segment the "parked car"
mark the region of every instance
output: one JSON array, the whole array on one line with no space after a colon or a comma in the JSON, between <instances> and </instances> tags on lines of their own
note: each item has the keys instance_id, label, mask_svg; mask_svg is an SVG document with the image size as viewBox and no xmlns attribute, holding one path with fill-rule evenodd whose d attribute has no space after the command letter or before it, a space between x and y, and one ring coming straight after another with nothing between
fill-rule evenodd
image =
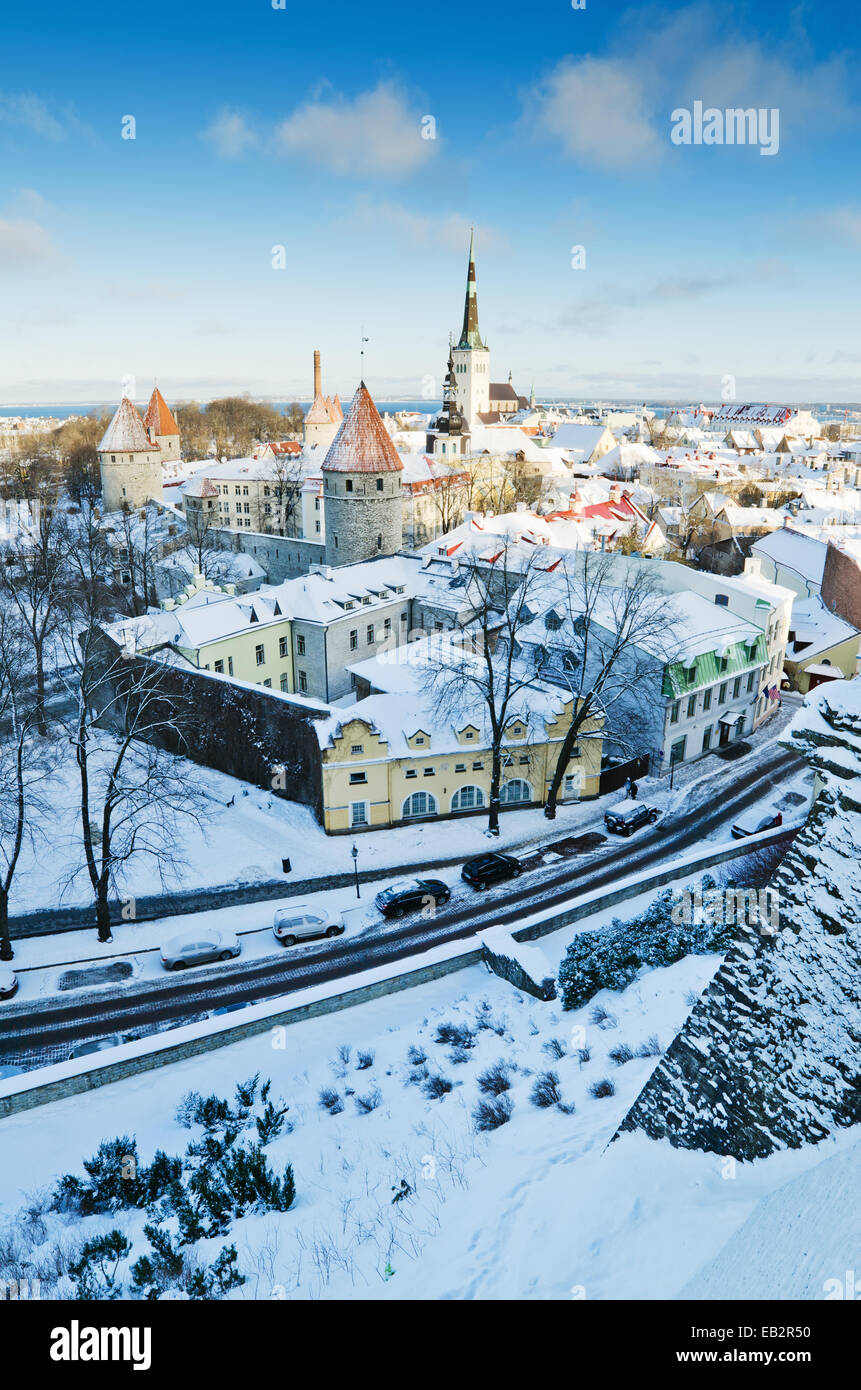
<instances>
[{"instance_id":1,"label":"parked car","mask_svg":"<svg viewBox=\"0 0 861 1390\"><path fill-rule=\"evenodd\" d=\"M628 799L607 810L604 815L605 825L609 831L627 836L647 824L654 824L660 816L660 811L656 808L635 800Z\"/></svg>"},{"instance_id":2,"label":"parked car","mask_svg":"<svg viewBox=\"0 0 861 1390\"><path fill-rule=\"evenodd\" d=\"M478 890L483 890L493 884L518 877L523 869L517 857L508 854L490 852L475 857L464 864L461 873L462 879Z\"/></svg>"},{"instance_id":3,"label":"parked car","mask_svg":"<svg viewBox=\"0 0 861 1390\"><path fill-rule=\"evenodd\" d=\"M429 905L437 906L449 902L452 893L446 883L436 879L416 879L403 884L394 885L379 892L375 897L375 903L385 918L401 918L406 914Z\"/></svg>"},{"instance_id":4,"label":"parked car","mask_svg":"<svg viewBox=\"0 0 861 1390\"><path fill-rule=\"evenodd\" d=\"M304 902L297 902L276 912L273 929L275 937L286 946L295 945L297 941L324 937L334 937L343 933L344 924L341 918L316 904Z\"/></svg>"},{"instance_id":5,"label":"parked car","mask_svg":"<svg viewBox=\"0 0 861 1390\"><path fill-rule=\"evenodd\" d=\"M18 989L18 978L14 971L10 968L2 967L0 970L0 1000L12 998Z\"/></svg>"},{"instance_id":6,"label":"parked car","mask_svg":"<svg viewBox=\"0 0 861 1390\"><path fill-rule=\"evenodd\" d=\"M186 935L173 938L164 944L161 951L162 962L167 969L178 970L191 966L218 960L225 961L240 954L241 946L237 937L231 932L202 928L195 928Z\"/></svg>"},{"instance_id":7,"label":"parked car","mask_svg":"<svg viewBox=\"0 0 861 1390\"><path fill-rule=\"evenodd\" d=\"M70 1060L79 1058L110 1049L122 1043L126 1040L121 1034L112 1034L107 1037L78 1044L71 1049L69 1055Z\"/></svg>"},{"instance_id":8,"label":"parked car","mask_svg":"<svg viewBox=\"0 0 861 1390\"><path fill-rule=\"evenodd\" d=\"M734 838L744 838L782 825L782 814L771 808L764 812L755 808L741 817L731 828L731 833Z\"/></svg>"}]
</instances>

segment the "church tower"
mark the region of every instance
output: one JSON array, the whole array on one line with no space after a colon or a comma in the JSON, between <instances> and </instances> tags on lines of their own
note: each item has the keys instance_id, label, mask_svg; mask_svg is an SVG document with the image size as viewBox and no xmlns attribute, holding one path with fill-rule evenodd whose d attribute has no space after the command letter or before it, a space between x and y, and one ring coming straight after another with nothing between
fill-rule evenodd
<instances>
[{"instance_id":1,"label":"church tower","mask_svg":"<svg viewBox=\"0 0 861 1390\"><path fill-rule=\"evenodd\" d=\"M144 505L151 499L162 501L162 455L160 445L150 438L139 413L130 399L124 396L98 447L102 494L103 512L108 513L126 508L133 509Z\"/></svg>"},{"instance_id":2,"label":"church tower","mask_svg":"<svg viewBox=\"0 0 861 1390\"><path fill-rule=\"evenodd\" d=\"M426 435L426 450L428 454L457 458L469 452L469 432L464 423L457 401L457 380L454 365L452 348L450 344L447 372L443 388L443 402L441 410L432 420Z\"/></svg>"},{"instance_id":3,"label":"church tower","mask_svg":"<svg viewBox=\"0 0 861 1390\"><path fill-rule=\"evenodd\" d=\"M162 460L180 460L180 432L176 421L159 390L156 386L153 391L143 423L149 440L156 447L160 448Z\"/></svg>"},{"instance_id":4,"label":"church tower","mask_svg":"<svg viewBox=\"0 0 861 1390\"><path fill-rule=\"evenodd\" d=\"M457 386L457 405L469 430L479 423L478 415L489 411L489 350L481 339L479 330L474 252L474 233L471 233L463 325L460 337L452 355Z\"/></svg>"},{"instance_id":5,"label":"church tower","mask_svg":"<svg viewBox=\"0 0 861 1390\"><path fill-rule=\"evenodd\" d=\"M361 382L322 465L326 552L326 563L338 566L398 553L402 545L402 463L365 384Z\"/></svg>"}]
</instances>

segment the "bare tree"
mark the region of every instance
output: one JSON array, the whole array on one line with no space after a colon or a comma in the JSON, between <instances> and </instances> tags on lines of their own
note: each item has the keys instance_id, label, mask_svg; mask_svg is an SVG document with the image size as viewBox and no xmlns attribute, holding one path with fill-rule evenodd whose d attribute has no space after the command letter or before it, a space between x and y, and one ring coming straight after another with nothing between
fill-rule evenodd
<instances>
[{"instance_id":1,"label":"bare tree","mask_svg":"<svg viewBox=\"0 0 861 1390\"><path fill-rule=\"evenodd\" d=\"M589 734L587 726L597 718L609 724L615 712L619 715L615 726L616 738L622 740L621 726L629 722L632 705L648 700L656 682L661 682L665 665L679 655L678 616L673 594L661 593L643 561L587 551L573 552L565 565L554 573L559 585L557 605L548 604L546 623L552 610L557 620L549 625L544 654L536 663L540 673L565 686L574 697L574 715L560 746L545 807L545 817L554 820L559 793L575 747L583 739L600 733Z\"/></svg>"},{"instance_id":2,"label":"bare tree","mask_svg":"<svg viewBox=\"0 0 861 1390\"><path fill-rule=\"evenodd\" d=\"M43 739L34 739L35 707L32 698L34 669L32 646L18 614L0 609L0 960L12 960L13 953L9 931L9 899L25 836L33 833L36 819L46 808L40 789L50 766L50 757Z\"/></svg>"},{"instance_id":3,"label":"bare tree","mask_svg":"<svg viewBox=\"0 0 861 1390\"><path fill-rule=\"evenodd\" d=\"M138 509L122 508L118 540L121 546L119 558L122 567L129 576L127 591L128 606L132 616L144 613L155 596L155 583L154 568L158 555L159 542L154 524L155 508L147 503Z\"/></svg>"},{"instance_id":4,"label":"bare tree","mask_svg":"<svg viewBox=\"0 0 861 1390\"><path fill-rule=\"evenodd\" d=\"M12 561L0 569L0 589L17 612L28 635L34 658L36 690L35 718L40 734L46 735L45 700L46 672L52 641L62 617L67 558L70 551L70 538L66 517L53 502L48 500L31 504L32 527L20 533Z\"/></svg>"},{"instance_id":5,"label":"bare tree","mask_svg":"<svg viewBox=\"0 0 861 1390\"><path fill-rule=\"evenodd\" d=\"M107 546L96 515L83 519L75 555L76 580L69 585L64 641L76 677L69 685L72 709L65 722L79 772L81 834L84 865L94 892L99 941L111 941L110 896L118 892L130 861L143 858L154 863L162 885L177 874L183 860L177 849L177 822L201 825L205 803L176 754L184 749L196 715L190 698L172 690L169 668L158 661L137 657L133 650L120 648L103 627L111 596L102 579Z\"/></svg>"},{"instance_id":6,"label":"bare tree","mask_svg":"<svg viewBox=\"0 0 861 1390\"><path fill-rule=\"evenodd\" d=\"M524 719L529 728L530 686L535 684L535 668L521 658L517 635L534 616L528 602L547 578L536 551L525 555L507 539L500 539L500 549L493 564L475 557L461 561L458 573L464 580L465 593L476 616L457 642L448 638L431 640L426 666L425 691L432 694L440 715L462 727L471 709L483 708L490 731L491 773L488 831L498 835L505 734L515 716Z\"/></svg>"},{"instance_id":7,"label":"bare tree","mask_svg":"<svg viewBox=\"0 0 861 1390\"><path fill-rule=\"evenodd\" d=\"M273 510L263 516L262 531L284 536L288 534L293 516L299 503L304 479L301 457L295 454L275 453L271 468L271 488L273 500Z\"/></svg>"}]
</instances>

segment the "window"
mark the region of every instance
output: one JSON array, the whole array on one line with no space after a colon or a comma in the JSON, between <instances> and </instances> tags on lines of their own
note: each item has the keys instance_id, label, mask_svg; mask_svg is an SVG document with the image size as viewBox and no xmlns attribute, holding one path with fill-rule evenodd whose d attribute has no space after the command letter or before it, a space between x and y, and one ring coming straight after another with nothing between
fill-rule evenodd
<instances>
[{"instance_id":1,"label":"window","mask_svg":"<svg viewBox=\"0 0 861 1390\"><path fill-rule=\"evenodd\" d=\"M703 700L703 711L707 712L711 709L713 691L711 689L704 691Z\"/></svg>"},{"instance_id":2,"label":"window","mask_svg":"<svg viewBox=\"0 0 861 1390\"><path fill-rule=\"evenodd\" d=\"M214 661L214 669L216 673L224 673L224 663L223 659Z\"/></svg>"},{"instance_id":3,"label":"window","mask_svg":"<svg viewBox=\"0 0 861 1390\"><path fill-rule=\"evenodd\" d=\"M484 804L484 794L482 789L475 785L468 785L460 788L454 795L451 804L451 811L455 811L481 808Z\"/></svg>"},{"instance_id":4,"label":"window","mask_svg":"<svg viewBox=\"0 0 861 1390\"><path fill-rule=\"evenodd\" d=\"M687 716L692 717L696 714L697 700L696 695L689 697L687 705Z\"/></svg>"},{"instance_id":5,"label":"window","mask_svg":"<svg viewBox=\"0 0 861 1390\"><path fill-rule=\"evenodd\" d=\"M283 673L280 677L280 690L284 693L289 693L289 678L287 673Z\"/></svg>"},{"instance_id":6,"label":"window","mask_svg":"<svg viewBox=\"0 0 861 1390\"><path fill-rule=\"evenodd\" d=\"M472 762L472 770L483 770L483 762L479 761Z\"/></svg>"},{"instance_id":7,"label":"window","mask_svg":"<svg viewBox=\"0 0 861 1390\"><path fill-rule=\"evenodd\" d=\"M424 735L417 735L414 740L415 746L423 746L426 741Z\"/></svg>"},{"instance_id":8,"label":"window","mask_svg":"<svg viewBox=\"0 0 861 1390\"><path fill-rule=\"evenodd\" d=\"M307 675L305 671L299 670L297 674L298 687L299 691L303 693L307 692Z\"/></svg>"},{"instance_id":9,"label":"window","mask_svg":"<svg viewBox=\"0 0 861 1390\"><path fill-rule=\"evenodd\" d=\"M359 756L363 755L364 751L364 744L360 744L356 745L351 745L351 756Z\"/></svg>"},{"instance_id":10,"label":"window","mask_svg":"<svg viewBox=\"0 0 861 1390\"><path fill-rule=\"evenodd\" d=\"M268 485L264 485L263 491L264 497L270 497L270 489Z\"/></svg>"},{"instance_id":11,"label":"window","mask_svg":"<svg viewBox=\"0 0 861 1390\"><path fill-rule=\"evenodd\" d=\"M338 541L338 537L339 536L335 535L333 536L334 548L338 548L339 543Z\"/></svg>"},{"instance_id":12,"label":"window","mask_svg":"<svg viewBox=\"0 0 861 1390\"><path fill-rule=\"evenodd\" d=\"M475 730L469 729L465 731L465 739L469 741L474 740L475 736Z\"/></svg>"},{"instance_id":13,"label":"window","mask_svg":"<svg viewBox=\"0 0 861 1390\"><path fill-rule=\"evenodd\" d=\"M358 630L350 630L349 646L351 651L356 650L358 646Z\"/></svg>"},{"instance_id":14,"label":"window","mask_svg":"<svg viewBox=\"0 0 861 1390\"><path fill-rule=\"evenodd\" d=\"M382 549L383 541L382 534L378 534L377 541L377 549Z\"/></svg>"},{"instance_id":15,"label":"window","mask_svg":"<svg viewBox=\"0 0 861 1390\"><path fill-rule=\"evenodd\" d=\"M353 492L353 482L350 478L345 481L345 492Z\"/></svg>"},{"instance_id":16,"label":"window","mask_svg":"<svg viewBox=\"0 0 861 1390\"><path fill-rule=\"evenodd\" d=\"M714 601L717 606L721 606L728 607L728 595L724 594L716 594Z\"/></svg>"},{"instance_id":17,"label":"window","mask_svg":"<svg viewBox=\"0 0 861 1390\"><path fill-rule=\"evenodd\" d=\"M367 777L365 771L358 771L354 772L350 772L349 779L351 785L361 784L367 782Z\"/></svg>"},{"instance_id":18,"label":"window","mask_svg":"<svg viewBox=\"0 0 861 1390\"><path fill-rule=\"evenodd\" d=\"M503 784L500 798L502 803L518 803L531 801L531 789L528 783L521 779L513 779Z\"/></svg>"},{"instance_id":19,"label":"window","mask_svg":"<svg viewBox=\"0 0 861 1390\"><path fill-rule=\"evenodd\" d=\"M375 640L375 629L373 624L368 624L366 635L368 644L373 644Z\"/></svg>"},{"instance_id":20,"label":"window","mask_svg":"<svg viewBox=\"0 0 861 1390\"><path fill-rule=\"evenodd\" d=\"M376 480L376 490L383 492L383 481L381 477Z\"/></svg>"},{"instance_id":21,"label":"window","mask_svg":"<svg viewBox=\"0 0 861 1390\"><path fill-rule=\"evenodd\" d=\"M369 823L368 818L368 804L365 802L352 803L350 808L351 814L351 827L366 825Z\"/></svg>"},{"instance_id":22,"label":"window","mask_svg":"<svg viewBox=\"0 0 861 1390\"><path fill-rule=\"evenodd\" d=\"M304 656L306 653L306 643L304 635L297 635L296 648L297 655Z\"/></svg>"},{"instance_id":23,"label":"window","mask_svg":"<svg viewBox=\"0 0 861 1390\"><path fill-rule=\"evenodd\" d=\"M248 496L249 492L249 490L247 486L243 486L242 493L243 491L243 496Z\"/></svg>"},{"instance_id":24,"label":"window","mask_svg":"<svg viewBox=\"0 0 861 1390\"><path fill-rule=\"evenodd\" d=\"M684 760L686 745L686 738L684 737L672 744L670 751L670 759L671 763L677 763Z\"/></svg>"},{"instance_id":25,"label":"window","mask_svg":"<svg viewBox=\"0 0 861 1390\"><path fill-rule=\"evenodd\" d=\"M271 688L272 684L271 678L266 678L263 682L263 686L267 688Z\"/></svg>"},{"instance_id":26,"label":"window","mask_svg":"<svg viewBox=\"0 0 861 1390\"><path fill-rule=\"evenodd\" d=\"M285 636L279 637L279 655L282 659L288 655L288 640Z\"/></svg>"},{"instance_id":27,"label":"window","mask_svg":"<svg viewBox=\"0 0 861 1390\"><path fill-rule=\"evenodd\" d=\"M228 656L228 674L232 676L234 673L234 667L233 660L232 656Z\"/></svg>"},{"instance_id":28,"label":"window","mask_svg":"<svg viewBox=\"0 0 861 1390\"><path fill-rule=\"evenodd\" d=\"M529 765L530 761L529 756L523 756L518 759L520 765ZM576 756L573 753L572 756Z\"/></svg>"},{"instance_id":29,"label":"window","mask_svg":"<svg viewBox=\"0 0 861 1390\"><path fill-rule=\"evenodd\" d=\"M466 771L466 764L455 764L455 773L462 773Z\"/></svg>"},{"instance_id":30,"label":"window","mask_svg":"<svg viewBox=\"0 0 861 1390\"><path fill-rule=\"evenodd\" d=\"M402 818L404 819L437 814L437 803L435 798L431 793L424 791L417 791L405 799L402 809Z\"/></svg>"},{"instance_id":31,"label":"window","mask_svg":"<svg viewBox=\"0 0 861 1390\"><path fill-rule=\"evenodd\" d=\"M255 648L256 663L258 666L265 664L265 650L263 644L258 644Z\"/></svg>"},{"instance_id":32,"label":"window","mask_svg":"<svg viewBox=\"0 0 861 1390\"><path fill-rule=\"evenodd\" d=\"M408 778L413 778L417 777L417 769L410 769L406 771L405 776Z\"/></svg>"},{"instance_id":33,"label":"window","mask_svg":"<svg viewBox=\"0 0 861 1390\"><path fill-rule=\"evenodd\" d=\"M434 767L424 768L424 777L435 776L435 771Z\"/></svg>"},{"instance_id":34,"label":"window","mask_svg":"<svg viewBox=\"0 0 861 1390\"><path fill-rule=\"evenodd\" d=\"M702 751L704 752L708 751L711 745L711 739L713 730L713 726L709 726L704 730L702 744Z\"/></svg>"},{"instance_id":35,"label":"window","mask_svg":"<svg viewBox=\"0 0 861 1390\"><path fill-rule=\"evenodd\" d=\"M680 714L680 702L676 701L672 707L671 711L670 722L675 725L678 722Z\"/></svg>"},{"instance_id":36,"label":"window","mask_svg":"<svg viewBox=\"0 0 861 1390\"><path fill-rule=\"evenodd\" d=\"M269 503L264 503L263 508L263 512L268 515L271 511L271 507Z\"/></svg>"},{"instance_id":37,"label":"window","mask_svg":"<svg viewBox=\"0 0 861 1390\"><path fill-rule=\"evenodd\" d=\"M387 636L391 634L392 623L390 618L386 618L384 621L384 634Z\"/></svg>"},{"instance_id":38,"label":"window","mask_svg":"<svg viewBox=\"0 0 861 1390\"><path fill-rule=\"evenodd\" d=\"M400 621L404 623L408 621L408 613L405 611L403 611L400 616Z\"/></svg>"},{"instance_id":39,"label":"window","mask_svg":"<svg viewBox=\"0 0 861 1390\"><path fill-rule=\"evenodd\" d=\"M733 698L737 698L740 694L741 682L741 677L737 677L734 682L733 687Z\"/></svg>"},{"instance_id":40,"label":"window","mask_svg":"<svg viewBox=\"0 0 861 1390\"><path fill-rule=\"evenodd\" d=\"M755 684L756 676L756 672L754 671L749 674L746 687L748 692L752 692L754 688Z\"/></svg>"},{"instance_id":41,"label":"window","mask_svg":"<svg viewBox=\"0 0 861 1390\"><path fill-rule=\"evenodd\" d=\"M722 704L726 701L728 687L728 683L724 682L720 687L718 697L718 703Z\"/></svg>"}]
</instances>

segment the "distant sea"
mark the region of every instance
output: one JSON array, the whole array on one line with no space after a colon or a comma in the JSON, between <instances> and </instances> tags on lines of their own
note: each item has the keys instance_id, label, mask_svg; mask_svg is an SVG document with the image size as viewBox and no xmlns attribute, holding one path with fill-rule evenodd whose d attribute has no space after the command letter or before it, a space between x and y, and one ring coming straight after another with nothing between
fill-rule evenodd
<instances>
[{"instance_id":1,"label":"distant sea","mask_svg":"<svg viewBox=\"0 0 861 1390\"><path fill-rule=\"evenodd\" d=\"M37 405L0 404L0 417L15 416L30 418L45 416L64 419L70 416L114 411L118 402L114 399L110 401L79 403L48 403ZM600 406L618 409L645 406L651 410L660 411L694 406L697 402L692 399L686 402L661 400L643 401L639 399L577 398L538 398L538 405L547 402L572 406ZM442 401L416 400L376 400L377 408L383 413L414 412L426 415L439 409ZM856 413L861 407L861 402L794 402L798 408L810 410L820 418L831 419L839 418L845 410ZM279 410L287 409L294 402L260 399ZM306 411L312 402L299 401ZM716 408L723 403L711 402Z\"/></svg>"}]
</instances>

